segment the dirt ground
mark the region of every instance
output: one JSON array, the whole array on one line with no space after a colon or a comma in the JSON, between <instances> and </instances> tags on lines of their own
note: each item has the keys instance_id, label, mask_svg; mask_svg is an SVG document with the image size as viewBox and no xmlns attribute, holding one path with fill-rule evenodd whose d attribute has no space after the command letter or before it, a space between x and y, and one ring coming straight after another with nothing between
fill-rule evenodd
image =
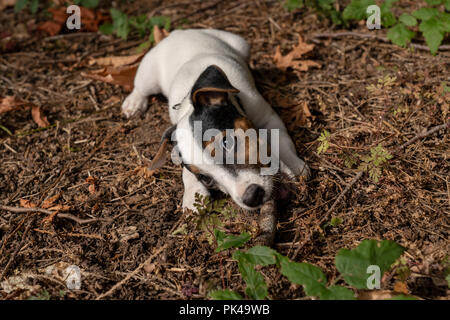
<instances>
[{"instance_id":1,"label":"dirt ground","mask_svg":"<svg viewBox=\"0 0 450 320\"><path fill-rule=\"evenodd\" d=\"M70 207L46 223L44 213L0 210L0 282L14 277L20 283L7 292L0 289L1 299L24 299L47 292L51 299L95 299L126 278L106 299L205 299L210 290L223 287L243 293L243 283L230 253L216 254L204 231L196 230L192 218L181 210L182 189L181 168L169 163L151 177L141 176L137 170L156 154L162 132L170 125L164 97L152 98L149 113L127 121L120 115L120 106L127 92L121 87L83 77L82 73L96 68L82 62L94 57L132 54L143 39L133 34L127 41L95 33L57 37L35 35L19 43L17 48L0 55L0 97L12 95L41 107L52 126L42 130L32 121L29 109L18 110L0 115L0 123L12 132L12 137L0 129L0 205L18 207L30 202L40 205L48 198L59 195L55 203ZM406 284L410 293L426 299L448 299L449 293L445 278L449 262L450 138L446 128L402 148L384 167L379 181L375 182L365 173L331 211L326 213L351 180L358 174L357 165L346 167L342 154L370 155L370 149L380 144L392 153L402 144L424 131L449 121L449 95L442 95L443 81L450 81L450 51L443 51L434 56L425 51L405 49L375 39L347 36L331 38L315 37L320 33L342 32L313 11L288 12L279 1L138 1L117 6L130 15L153 13L171 17L173 28L216 28L238 33L252 45L250 66L260 91L286 122L299 154L311 165L313 177L306 183L295 183L295 195L280 208L280 219L273 248L295 261L312 263L325 271L330 282L337 278L334 257L340 248L353 248L365 239L391 239L405 247L404 261L411 271ZM278 70L273 62L276 46L285 54L297 43L299 34L316 47L305 57L321 65L304 72ZM306 299L302 288L291 284L273 268L263 268L271 299ZM78 265L82 273L82 289L69 291L56 274L68 265ZM0 26L10 28L37 18L27 13L18 15L9 9L0 12ZM317 139L324 130L331 132L330 147L325 153L317 154ZM258 214L241 211L234 206L239 216L227 225L229 232L239 232L249 226L238 223L239 217ZM396 273L395 269L384 277L383 289L393 289ZM387 76L394 80L381 90L366 89ZM332 217L340 217L341 224L322 228ZM351 30L358 33L370 33L363 25L352 25ZM173 232L183 224L187 232ZM100 7L108 11L110 3Z\"/></svg>"}]
</instances>

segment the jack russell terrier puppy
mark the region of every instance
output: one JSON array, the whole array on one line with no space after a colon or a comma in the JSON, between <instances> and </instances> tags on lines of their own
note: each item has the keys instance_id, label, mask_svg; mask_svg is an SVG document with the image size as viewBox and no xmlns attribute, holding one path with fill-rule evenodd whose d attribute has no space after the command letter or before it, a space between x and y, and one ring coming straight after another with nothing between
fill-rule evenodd
<instances>
[{"instance_id":1,"label":"jack russell terrier puppy","mask_svg":"<svg viewBox=\"0 0 450 320\"><path fill-rule=\"evenodd\" d=\"M194 210L195 194L209 195L210 190L218 189L231 196L234 201L244 209L253 210L260 208L265 202L273 198L276 190L274 177L281 172L290 176L301 176L308 177L310 173L308 166L297 156L295 147L282 121L257 90L248 66L250 48L248 43L241 37L228 32L217 30L175 30L146 54L138 68L132 93L123 102L122 111L127 118L147 110L148 96L161 93L168 98L170 120L173 126L164 133L160 147L151 165L151 170L163 166L165 151L169 144L175 145L172 155L172 161L182 163L184 185L183 208ZM271 151L270 159L263 159L262 150ZM239 161L227 161L237 157ZM272 171L274 163L278 166Z\"/></svg>"}]
</instances>

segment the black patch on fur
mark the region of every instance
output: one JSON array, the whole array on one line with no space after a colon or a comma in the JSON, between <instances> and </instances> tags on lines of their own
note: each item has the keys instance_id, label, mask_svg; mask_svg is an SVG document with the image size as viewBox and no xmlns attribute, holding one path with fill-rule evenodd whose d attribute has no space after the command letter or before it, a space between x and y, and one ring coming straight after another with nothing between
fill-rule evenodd
<instances>
[{"instance_id":1,"label":"black patch on fur","mask_svg":"<svg viewBox=\"0 0 450 320\"><path fill-rule=\"evenodd\" d=\"M225 74L219 67L215 65L211 65L204 70L199 77L195 83L191 91L191 98L194 103L195 101L195 95L202 91L231 92L240 92L232 86Z\"/></svg>"}]
</instances>

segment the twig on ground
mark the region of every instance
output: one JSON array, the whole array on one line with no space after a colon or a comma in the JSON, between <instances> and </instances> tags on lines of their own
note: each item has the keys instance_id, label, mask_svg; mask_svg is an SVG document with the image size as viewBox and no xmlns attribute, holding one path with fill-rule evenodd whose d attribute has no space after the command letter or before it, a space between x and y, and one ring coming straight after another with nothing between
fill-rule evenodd
<instances>
[{"instance_id":1,"label":"twig on ground","mask_svg":"<svg viewBox=\"0 0 450 320\"><path fill-rule=\"evenodd\" d=\"M397 148L395 152L396 153L415 142L420 139L428 136L442 129L449 128L450 128L450 120L449 122L436 126L425 132L418 134L414 137L408 141Z\"/></svg>"},{"instance_id":2,"label":"twig on ground","mask_svg":"<svg viewBox=\"0 0 450 320\"><path fill-rule=\"evenodd\" d=\"M377 35L361 33L353 32L348 31L350 32L327 33L323 33L315 34L314 33L313 38L337 38L341 37L350 36L361 38L377 39L383 42L390 43L391 41L385 37ZM430 50L427 45L422 45L414 43L410 43L410 46L416 49L427 51L431 51ZM450 50L450 45L441 45L438 50L445 51Z\"/></svg>"},{"instance_id":3,"label":"twig on ground","mask_svg":"<svg viewBox=\"0 0 450 320\"><path fill-rule=\"evenodd\" d=\"M360 180L363 175L364 171L360 171L350 182L341 193L330 208L325 214L325 216L321 219L320 224L322 224L326 221L328 220L329 216L337 205L337 204L341 203L340 202L346 194L358 180Z\"/></svg>"},{"instance_id":4,"label":"twig on ground","mask_svg":"<svg viewBox=\"0 0 450 320\"><path fill-rule=\"evenodd\" d=\"M21 213L38 212L50 215L54 214L54 211L52 211L41 208L35 207L37 208L32 208L12 207L8 206L0 205L0 210L4 210L12 212ZM99 219L94 219L96 218L88 219L81 219L74 216L70 214L60 213L56 217L62 218L69 219L74 221L80 224L85 224L95 222L101 220Z\"/></svg>"}]
</instances>

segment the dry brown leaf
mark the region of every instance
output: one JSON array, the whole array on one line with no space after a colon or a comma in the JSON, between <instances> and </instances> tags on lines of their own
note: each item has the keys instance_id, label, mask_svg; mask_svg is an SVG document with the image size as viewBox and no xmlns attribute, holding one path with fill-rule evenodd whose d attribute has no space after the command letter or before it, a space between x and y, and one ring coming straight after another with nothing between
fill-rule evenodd
<instances>
[{"instance_id":1,"label":"dry brown leaf","mask_svg":"<svg viewBox=\"0 0 450 320\"><path fill-rule=\"evenodd\" d=\"M59 23L54 21L45 21L38 26L38 30L44 31L45 32L51 36L55 36L55 35L59 34L62 28L62 24Z\"/></svg>"},{"instance_id":2,"label":"dry brown leaf","mask_svg":"<svg viewBox=\"0 0 450 320\"><path fill-rule=\"evenodd\" d=\"M52 19L48 21L43 22L38 26L38 30L42 30L52 36L59 34L64 26L69 16L66 11L67 11L67 7L57 7L55 8L50 8L47 10L53 14ZM100 24L109 19L109 17L104 15L99 11L94 11L90 9L84 7L80 7L81 25L81 31L93 32L97 32Z\"/></svg>"},{"instance_id":3,"label":"dry brown leaf","mask_svg":"<svg viewBox=\"0 0 450 320\"><path fill-rule=\"evenodd\" d=\"M103 66L108 66L119 67L128 65L133 64L140 61L145 54L145 52L139 54L127 56L117 56L103 57L94 59L90 59L88 63L89 65L93 65L95 64Z\"/></svg>"},{"instance_id":4,"label":"dry brown leaf","mask_svg":"<svg viewBox=\"0 0 450 320\"><path fill-rule=\"evenodd\" d=\"M135 75L138 67L138 63L128 66L124 66L116 68L114 67L108 67L98 70L90 72L82 72L81 75L88 78L122 86L126 91L132 91L134 84L133 85Z\"/></svg>"},{"instance_id":5,"label":"dry brown leaf","mask_svg":"<svg viewBox=\"0 0 450 320\"><path fill-rule=\"evenodd\" d=\"M12 96L8 96L4 98L0 98L0 114L10 111L16 110L22 107L28 108L31 107L31 111L32 117L36 124L40 127L46 127L50 125L46 117L42 113L40 107L37 106L30 103L21 101Z\"/></svg>"},{"instance_id":6,"label":"dry brown leaf","mask_svg":"<svg viewBox=\"0 0 450 320\"><path fill-rule=\"evenodd\" d=\"M95 194L96 192L96 186L94 184L90 184L92 185L89 185L88 189L90 193L91 194Z\"/></svg>"},{"instance_id":7,"label":"dry brown leaf","mask_svg":"<svg viewBox=\"0 0 450 320\"><path fill-rule=\"evenodd\" d=\"M17 99L13 96L7 96L4 98L0 98L0 114L18 109L20 107L25 105L26 103L16 100Z\"/></svg>"},{"instance_id":8,"label":"dry brown leaf","mask_svg":"<svg viewBox=\"0 0 450 320\"><path fill-rule=\"evenodd\" d=\"M267 93L267 97L269 101L271 101L274 107L283 108L290 108L296 105L296 102L291 101L289 97L285 96L283 96L277 91L279 90L272 90Z\"/></svg>"},{"instance_id":9,"label":"dry brown leaf","mask_svg":"<svg viewBox=\"0 0 450 320\"><path fill-rule=\"evenodd\" d=\"M33 203L29 200L24 199L20 199L20 206L24 208L36 208L37 206L37 205Z\"/></svg>"},{"instance_id":10,"label":"dry brown leaf","mask_svg":"<svg viewBox=\"0 0 450 320\"><path fill-rule=\"evenodd\" d=\"M49 208L53 206L54 202L58 200L61 194L62 193L58 193L58 194L43 201L41 207L45 209Z\"/></svg>"},{"instance_id":11,"label":"dry brown leaf","mask_svg":"<svg viewBox=\"0 0 450 320\"><path fill-rule=\"evenodd\" d=\"M151 170L148 168L144 166L138 166L133 170L133 174L137 175L146 179L152 178L156 170Z\"/></svg>"},{"instance_id":12,"label":"dry brown leaf","mask_svg":"<svg viewBox=\"0 0 450 320\"><path fill-rule=\"evenodd\" d=\"M277 46L275 54L273 58L275 63L279 68L284 70L290 67L296 70L301 71L307 71L311 67L319 67L321 65L311 60L298 60L304 55L309 52L314 48L314 44L308 44L304 42L300 34L299 34L298 38L299 38L297 46L294 46L291 52L284 56L281 53L280 46Z\"/></svg>"},{"instance_id":13,"label":"dry brown leaf","mask_svg":"<svg viewBox=\"0 0 450 320\"><path fill-rule=\"evenodd\" d=\"M97 178L93 176L88 176L85 180L86 183L91 184L91 185L96 183L97 182Z\"/></svg>"},{"instance_id":14,"label":"dry brown leaf","mask_svg":"<svg viewBox=\"0 0 450 320\"><path fill-rule=\"evenodd\" d=\"M36 124L40 127L46 127L50 125L50 124L47 119L42 113L40 107L38 106L33 105L31 109L32 117Z\"/></svg>"},{"instance_id":15,"label":"dry brown leaf","mask_svg":"<svg viewBox=\"0 0 450 320\"><path fill-rule=\"evenodd\" d=\"M409 295L409 291L405 282L401 281L396 281L393 288L394 292L400 293L402 294Z\"/></svg>"},{"instance_id":16,"label":"dry brown leaf","mask_svg":"<svg viewBox=\"0 0 450 320\"><path fill-rule=\"evenodd\" d=\"M54 218L59 212L60 211L54 211L53 213L43 218L42 221L43 224L48 224L52 222L53 222Z\"/></svg>"}]
</instances>

